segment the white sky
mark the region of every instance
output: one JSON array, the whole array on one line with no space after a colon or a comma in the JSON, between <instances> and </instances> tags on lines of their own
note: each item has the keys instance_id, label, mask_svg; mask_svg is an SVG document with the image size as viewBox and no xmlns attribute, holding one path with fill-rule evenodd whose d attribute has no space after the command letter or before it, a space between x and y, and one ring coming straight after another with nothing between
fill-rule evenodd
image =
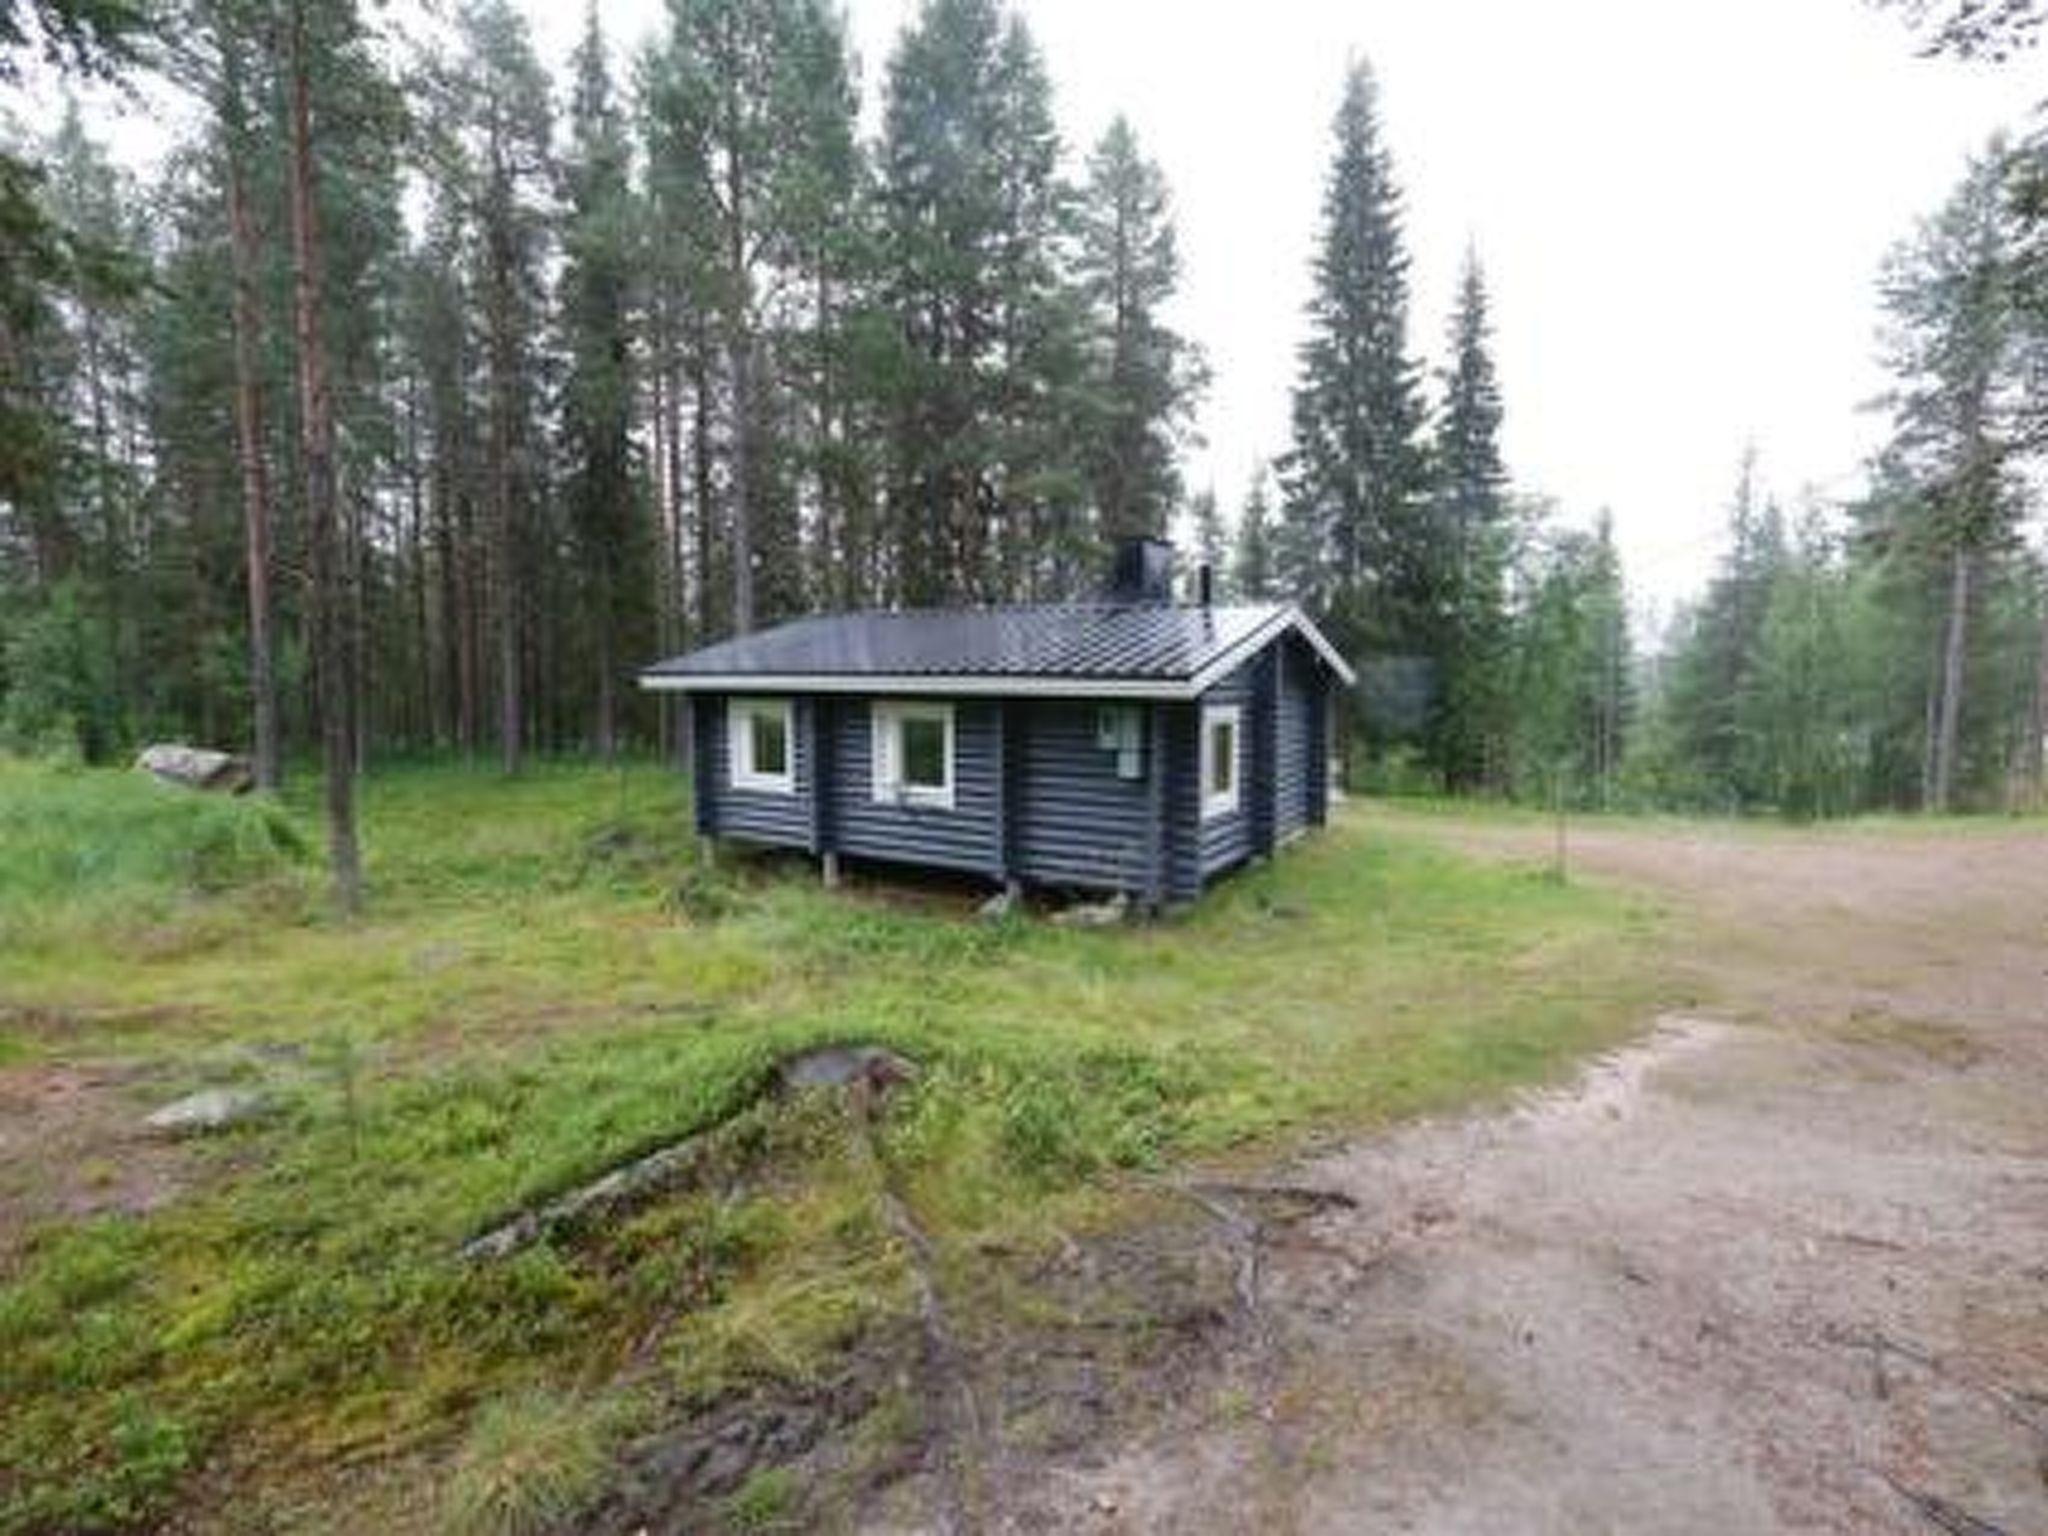
<instances>
[{"instance_id":1,"label":"white sky","mask_svg":"<svg viewBox=\"0 0 2048 1536\"><path fill-rule=\"evenodd\" d=\"M1519 489L1553 496L1575 520L1612 507L1632 587L1653 611L1697 587L1710 567L1742 444L1756 441L1767 482L1781 493L1849 494L1883 423L1857 406L1877 394L1875 276L1884 251L1948 193L1966 158L1998 128L2019 128L2048 90L2048 53L2003 68L1921 59L1899 19L1856 0L1718 0L1686 5L1628 0L1260 0L1017 0L1045 54L1074 162L1121 108L1173 187L1185 278L1176 323L1206 348L1214 376L1188 481L1213 486L1234 515L1254 462L1281 451L1332 117L1347 59L1363 54L1379 75L1383 123L1405 195L1414 299L1410 343L1435 366L1460 252L1476 242L1492 284L1509 468ZM892 42L918 0L848 0L871 124ZM559 69L582 27L581 0L526 0L543 57ZM663 0L598 0L608 35L622 57L659 27Z\"/></svg>"}]
</instances>

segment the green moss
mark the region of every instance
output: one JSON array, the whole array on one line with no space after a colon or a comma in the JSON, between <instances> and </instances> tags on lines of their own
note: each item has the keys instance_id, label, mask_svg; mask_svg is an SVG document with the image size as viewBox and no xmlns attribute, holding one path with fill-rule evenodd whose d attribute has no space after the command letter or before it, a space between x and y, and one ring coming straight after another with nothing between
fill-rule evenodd
<instances>
[{"instance_id":1,"label":"green moss","mask_svg":"<svg viewBox=\"0 0 2048 1536\"><path fill-rule=\"evenodd\" d=\"M1540 1079L1627 1033L1660 993L1647 953L1654 915L1611 893L1447 857L1393 818L1349 810L1331 831L1220 887L1182 921L1101 933L973 921L961 910L820 891L808 869L770 860L703 872L688 854L688 803L671 773L644 763L613 770L544 765L515 780L436 765L372 775L363 796L372 904L353 926L328 920L315 901L269 902L275 880L314 880L287 838L205 893L181 859L112 848L64 861L33 816L0 820L0 870L30 846L46 873L6 911L37 907L37 932L0 997L23 1017L62 1017L67 1056L120 1055L173 1081L219 1077L223 1062L280 1096L286 1110L201 1158L193 1191L145 1218L75 1222L38 1233L0 1293L0 1531L146 1524L176 1500L187 1472L230 1443L276 1478L318 1481L339 1452L438 1458L481 1403L542 1381L568 1396L654 1358L684 1397L707 1398L759 1377L814 1380L851 1338L913 1306L904 1253L877 1211L875 1164L836 1113L772 1109L734 1131L746 1175L492 1265L459 1263L455 1248L491 1223L655 1146L722 1122L754 1098L781 1052L851 1038L891 1044L923 1065L878 1131L880 1150L944 1257L992 1237L1032 1237L1113 1188L1120 1170L1281 1146L1308 1127L1363 1127ZM264 827L281 815L311 844L314 785L295 785L284 811L179 798L121 776L12 769L63 800L122 812L72 823L71 838L182 847L192 806ZM545 1444L558 1422L528 1404L460 1453L480 1510L499 1507L497 1467L582 1465L587 1445L558 1462ZM144 942L70 866L127 869L124 902L150 914Z\"/></svg>"}]
</instances>

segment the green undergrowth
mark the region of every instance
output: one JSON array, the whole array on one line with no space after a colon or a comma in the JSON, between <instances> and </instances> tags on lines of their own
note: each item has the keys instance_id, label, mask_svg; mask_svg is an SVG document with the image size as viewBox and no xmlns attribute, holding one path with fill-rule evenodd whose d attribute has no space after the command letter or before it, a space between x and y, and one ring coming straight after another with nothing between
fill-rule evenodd
<instances>
[{"instance_id":1,"label":"green undergrowth","mask_svg":"<svg viewBox=\"0 0 2048 1536\"><path fill-rule=\"evenodd\" d=\"M294 908L306 889L307 844L298 821L267 799L204 795L160 783L145 774L53 766L0 757L0 955L116 930L137 931L170 921L192 922L208 903L241 905L255 899Z\"/></svg>"},{"instance_id":2,"label":"green undergrowth","mask_svg":"<svg viewBox=\"0 0 2048 1536\"><path fill-rule=\"evenodd\" d=\"M640 763L617 770L543 764L515 781L445 766L373 774L363 794L371 905L354 925L332 921L313 898L264 906L268 861L238 886L193 886L177 858L105 853L149 917L96 930L71 910L111 911L91 884L45 874L37 937L0 968L0 1058L14 1069L119 1058L136 1084L125 1112L211 1082L261 1087L280 1112L185 1153L183 1195L145 1217L106 1214L43 1226L0 1279L0 1531L142 1527L237 1480L316 1485L338 1465L399 1458L454 1470L439 1517L456 1529L514 1529L528 1507L552 1517L591 1488L596 1446L559 1406L592 1398L706 1401L755 1381L806 1377L854 1340L914 1307L903 1251L880 1212L883 1165L944 1254L1114 1220L1127 1169L1268 1154L1313 1129L1370 1126L1537 1080L1626 1035L1661 994L1648 957L1656 914L1618 894L1455 858L1363 808L1164 924L1096 933L971 918L972 897L868 888L827 894L801 860L692 863L686 797L671 773ZM487 1265L456 1260L463 1239L654 1146L720 1126L720 1177L608 1224ZM843 1040L889 1044L922 1065L867 1143L837 1107L763 1101L775 1061L796 1049ZM71 774L34 791L103 810L75 832L168 841L117 787ZM275 847L317 846L310 787L248 815L287 827ZM22 813L0 821L0 861L52 835ZM785 1495L766 1483L727 1512L734 1524L766 1518ZM200 814L139 785L169 822ZM14 787L45 771L6 767Z\"/></svg>"}]
</instances>

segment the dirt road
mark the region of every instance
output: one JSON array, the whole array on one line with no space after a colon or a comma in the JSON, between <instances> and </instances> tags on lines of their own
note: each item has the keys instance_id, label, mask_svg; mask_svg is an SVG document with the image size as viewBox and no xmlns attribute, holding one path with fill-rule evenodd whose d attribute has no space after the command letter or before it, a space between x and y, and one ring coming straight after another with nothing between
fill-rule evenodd
<instances>
[{"instance_id":1,"label":"dirt road","mask_svg":"<svg viewBox=\"0 0 2048 1536\"><path fill-rule=\"evenodd\" d=\"M1707 1003L1561 1091L1491 1116L1420 1126L1286 1170L1284 1179L1352 1197L1251 1256L1246 1328L1205 1368L1184 1375L1145 1426L1045 1462L992 1446L979 1506L993 1525L1023 1531L1565 1533L2048 1532L2048 837L1998 831L1795 834L1605 829L1574 835L1574 874L1655 892L1672 910ZM1548 834L1446 825L1432 832L1490 857L1542 857Z\"/></svg>"}]
</instances>

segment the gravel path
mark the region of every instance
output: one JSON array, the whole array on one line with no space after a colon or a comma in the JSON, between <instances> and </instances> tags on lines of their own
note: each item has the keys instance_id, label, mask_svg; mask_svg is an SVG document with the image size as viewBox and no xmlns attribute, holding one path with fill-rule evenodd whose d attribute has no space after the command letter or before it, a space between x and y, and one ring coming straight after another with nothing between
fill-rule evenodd
<instances>
[{"instance_id":1,"label":"gravel path","mask_svg":"<svg viewBox=\"0 0 2048 1536\"><path fill-rule=\"evenodd\" d=\"M1014 1530L1527 1533L1995 1532L2048 1536L2048 837L1999 831L1690 832L1605 828L1573 835L1574 871L1656 892L1671 906L1713 1016L1665 1018L1641 1044L1592 1068L1577 1085L1490 1116L1421 1125L1290 1169L1285 1177L1355 1197L1263 1257L1257 1347L1232 1350L1143 1430L989 1491L1001 1525ZM1550 834L1445 823L1436 834L1487 856L1542 858Z\"/></svg>"}]
</instances>

